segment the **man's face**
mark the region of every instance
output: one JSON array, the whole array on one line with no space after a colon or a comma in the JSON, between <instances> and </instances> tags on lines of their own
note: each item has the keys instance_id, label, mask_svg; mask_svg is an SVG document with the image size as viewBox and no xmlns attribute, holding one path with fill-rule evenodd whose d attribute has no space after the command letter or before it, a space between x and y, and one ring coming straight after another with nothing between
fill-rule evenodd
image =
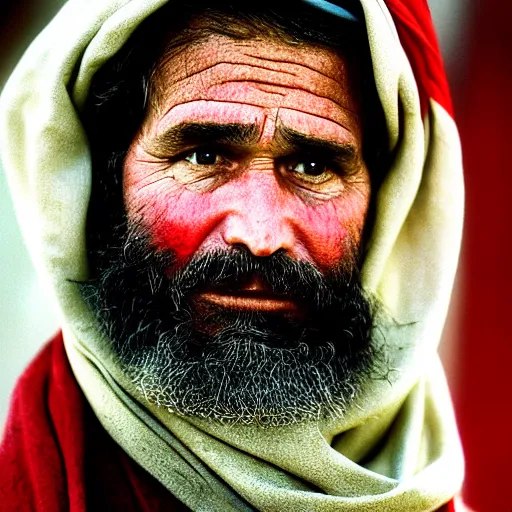
<instances>
[{"instance_id":1,"label":"man's face","mask_svg":"<svg viewBox=\"0 0 512 512\"><path fill-rule=\"evenodd\" d=\"M292 258L310 262L323 271L338 263L349 249L359 244L370 196L369 174L362 157L362 132L358 97L350 80L348 67L344 58L331 51L309 47L296 48L267 40L236 41L219 36L173 54L157 77L156 106L149 112L138 135L129 149L124 168L124 196L129 219L140 223L148 229L154 247L174 250L182 264L198 253L244 245L254 256L265 257L282 250ZM217 301L224 300L242 307L266 308L268 300L245 302L209 294L203 298Z\"/></svg>"},{"instance_id":2,"label":"man's face","mask_svg":"<svg viewBox=\"0 0 512 512\"><path fill-rule=\"evenodd\" d=\"M376 353L371 340L372 312L358 281L361 236L370 197L369 174L362 157L362 134L358 93L346 60L333 51L309 46L296 47L267 39L240 41L213 35L204 42L176 51L161 63L153 78L151 106L124 160L124 197L128 223L127 233L103 248L97 279L81 289L98 316L126 372L148 400L183 415L214 418L222 421L281 425L342 413L374 366Z\"/></svg>"}]
</instances>

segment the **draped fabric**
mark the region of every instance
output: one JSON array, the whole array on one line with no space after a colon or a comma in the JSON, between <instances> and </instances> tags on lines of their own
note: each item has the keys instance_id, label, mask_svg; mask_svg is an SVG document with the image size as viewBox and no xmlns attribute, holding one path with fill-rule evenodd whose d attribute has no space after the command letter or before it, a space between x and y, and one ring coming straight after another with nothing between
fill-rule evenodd
<instances>
[{"instance_id":1,"label":"draped fabric","mask_svg":"<svg viewBox=\"0 0 512 512\"><path fill-rule=\"evenodd\" d=\"M75 380L65 353L61 334L58 334L41 352L20 378L13 395L9 418L0 452L0 501L3 510L23 512L76 512L121 510L125 512L177 512L189 510L158 482L127 456L102 428L93 414ZM454 501L442 508L443 512L455 512Z\"/></svg>"},{"instance_id":2,"label":"draped fabric","mask_svg":"<svg viewBox=\"0 0 512 512\"><path fill-rule=\"evenodd\" d=\"M368 381L363 392L342 417L278 428L215 424L193 418L185 418L146 403L123 371L73 282L87 278L85 227L91 180L89 147L79 118L94 72L123 45L138 24L166 2L162 0L70 0L26 53L0 98L0 149L27 242L60 307L66 351L76 379L99 421L114 441L158 482L192 510L311 510L434 511L446 503L459 491L463 475L462 455L445 378L436 351L447 310L459 251L462 225L463 193L460 147L442 66L426 3L413 0L402 1L362 0L377 92L385 114L392 164L374 198L376 215L362 269L362 285L383 307L379 322L393 378Z\"/></svg>"},{"instance_id":3,"label":"draped fabric","mask_svg":"<svg viewBox=\"0 0 512 512\"><path fill-rule=\"evenodd\" d=\"M453 108L443 63L434 28L426 0L422 0L415 2L403 2L399 0L388 0L387 5L396 24L397 31L414 73L419 92L422 112L427 113L429 99L436 101L451 115L453 115Z\"/></svg>"},{"instance_id":4,"label":"draped fabric","mask_svg":"<svg viewBox=\"0 0 512 512\"><path fill-rule=\"evenodd\" d=\"M8 511L55 512L68 511L77 512L122 510L128 512L150 512L187 510L176 498L132 460L117 446L99 424L83 396L72 373L65 353L61 334L59 334L41 352L24 373L16 386L2 444L0 448L0 509Z\"/></svg>"}]
</instances>

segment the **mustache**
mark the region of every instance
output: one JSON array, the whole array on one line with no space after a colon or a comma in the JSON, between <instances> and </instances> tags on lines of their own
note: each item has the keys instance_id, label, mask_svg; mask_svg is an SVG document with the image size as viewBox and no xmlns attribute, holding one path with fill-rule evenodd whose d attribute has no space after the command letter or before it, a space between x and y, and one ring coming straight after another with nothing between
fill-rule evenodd
<instances>
[{"instance_id":1,"label":"mustache","mask_svg":"<svg viewBox=\"0 0 512 512\"><path fill-rule=\"evenodd\" d=\"M226 249L198 253L185 263L179 262L173 250L158 250L151 244L149 235L142 230L124 226L123 231L113 233L114 242L95 254L95 275L87 281L77 283L83 298L95 314L101 328L110 339L119 354L129 354L143 346L159 344L157 332L175 332L191 324L190 334L198 345L204 346L203 335L208 333L194 325L226 326L225 333L231 332L227 326L231 325L238 335L242 325L259 325L262 331L268 332L269 344L295 345L304 339L304 332L317 344L333 336L339 339L366 339L370 334L372 321L371 308L361 287L355 252L345 251L345 257L323 273L311 262L293 259L284 251L278 251L269 256L256 257L242 244ZM195 300L200 293L220 289L237 292L255 276L264 287L265 293L274 294L295 302L303 314L293 318L271 312L255 311L238 311L201 305Z\"/></svg>"},{"instance_id":2,"label":"mustache","mask_svg":"<svg viewBox=\"0 0 512 512\"><path fill-rule=\"evenodd\" d=\"M182 302L194 294L205 290L220 289L226 292L236 292L256 277L262 282L268 292L299 301L320 312L335 302L339 305L339 298L345 295L344 291L352 290L354 283L359 283L358 254L347 253L345 259L324 274L312 263L290 257L283 249L268 256L254 256L243 244L227 249L219 249L196 255L184 265L178 264L175 253L171 250L154 250L143 235L127 236L122 253L123 261L113 267L126 270L126 274L139 276L139 286L150 287L149 294L164 294L177 310L181 307Z\"/></svg>"}]
</instances>

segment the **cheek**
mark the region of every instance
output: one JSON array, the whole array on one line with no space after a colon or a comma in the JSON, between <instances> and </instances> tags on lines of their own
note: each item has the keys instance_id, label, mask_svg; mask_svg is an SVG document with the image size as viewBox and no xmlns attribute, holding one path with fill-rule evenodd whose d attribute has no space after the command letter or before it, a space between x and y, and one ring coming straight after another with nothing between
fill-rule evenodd
<instances>
[{"instance_id":1,"label":"cheek","mask_svg":"<svg viewBox=\"0 0 512 512\"><path fill-rule=\"evenodd\" d=\"M150 223L150 230L155 246L159 249L172 249L176 254L178 261L186 261L198 250L204 240L217 224L217 218L211 207L210 202L207 197L185 191L177 201L159 203L155 210L159 210L154 222ZM152 212L147 212L150 217Z\"/></svg>"},{"instance_id":2,"label":"cheek","mask_svg":"<svg viewBox=\"0 0 512 512\"><path fill-rule=\"evenodd\" d=\"M311 260L322 270L326 270L337 264L346 257L352 257L359 246L368 204L367 198L359 197L349 198L337 198L317 206L306 206L301 209L297 209L297 223L301 228L298 237L306 250Z\"/></svg>"},{"instance_id":3,"label":"cheek","mask_svg":"<svg viewBox=\"0 0 512 512\"><path fill-rule=\"evenodd\" d=\"M177 185L170 188L166 180L161 188L138 186L133 181L126 190L125 199L130 221L140 222L149 233L153 245L160 250L174 250L178 259L178 264L185 264L198 250L210 250L221 247L226 248L222 233L225 220L232 214L269 219L265 223L265 229L276 232L271 234L278 238L284 233L292 233L292 243L288 246L290 257L311 261L321 270L325 270L340 262L344 257L353 254L353 248L359 244L366 214L369 193L354 192L314 205L308 204L299 198L288 193L260 193L255 197L255 183L249 183L249 188L242 183L223 186L211 192L198 193ZM247 211L247 204L260 205ZM257 191L267 191L261 183Z\"/></svg>"},{"instance_id":4,"label":"cheek","mask_svg":"<svg viewBox=\"0 0 512 512\"><path fill-rule=\"evenodd\" d=\"M140 222L149 233L152 245L158 250L174 250L179 263L185 263L196 253L218 224L222 221L223 215L219 208L214 206L219 202L214 200L211 194L199 194L180 187L171 193L168 190L164 193L142 189L126 197L129 220Z\"/></svg>"}]
</instances>

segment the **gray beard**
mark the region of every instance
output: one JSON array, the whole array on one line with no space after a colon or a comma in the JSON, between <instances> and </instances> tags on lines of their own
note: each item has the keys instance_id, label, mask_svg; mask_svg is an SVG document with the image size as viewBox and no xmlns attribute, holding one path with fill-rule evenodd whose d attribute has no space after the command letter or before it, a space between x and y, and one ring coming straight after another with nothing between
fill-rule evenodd
<instances>
[{"instance_id":1,"label":"gray beard","mask_svg":"<svg viewBox=\"0 0 512 512\"><path fill-rule=\"evenodd\" d=\"M166 270L172 267L173 255L153 252L143 238L126 235L121 244L112 244L100 257L102 265L95 280L79 284L82 295L95 313L103 331L110 339L124 371L147 401L182 416L203 418L228 423L280 426L342 416L382 361L379 351L372 341L373 307L362 291L353 262L338 267L324 278L312 264L292 260L281 254L262 259L239 250L223 253L212 253L195 258L183 269L167 278ZM309 313L307 319L291 317L282 314L227 310L221 307L198 311L191 296L206 285L236 286L255 274L263 277L275 293L293 297L307 305Z\"/></svg>"},{"instance_id":2,"label":"gray beard","mask_svg":"<svg viewBox=\"0 0 512 512\"><path fill-rule=\"evenodd\" d=\"M363 379L362 373L349 374L349 369L337 358L335 344L329 343L313 350L305 343L299 343L297 347L283 348L268 346L259 340L266 335L254 329L233 327L230 333L223 333L225 350L207 350L202 359L179 359L171 348L184 341L174 334L173 339L161 339L157 346L137 353L126 366L125 370L147 401L177 414L234 423L268 426L281 426L328 417L338 417L343 415L347 407L359 392ZM368 363L361 360L360 367ZM340 374L345 374L345 378L340 380Z\"/></svg>"}]
</instances>

